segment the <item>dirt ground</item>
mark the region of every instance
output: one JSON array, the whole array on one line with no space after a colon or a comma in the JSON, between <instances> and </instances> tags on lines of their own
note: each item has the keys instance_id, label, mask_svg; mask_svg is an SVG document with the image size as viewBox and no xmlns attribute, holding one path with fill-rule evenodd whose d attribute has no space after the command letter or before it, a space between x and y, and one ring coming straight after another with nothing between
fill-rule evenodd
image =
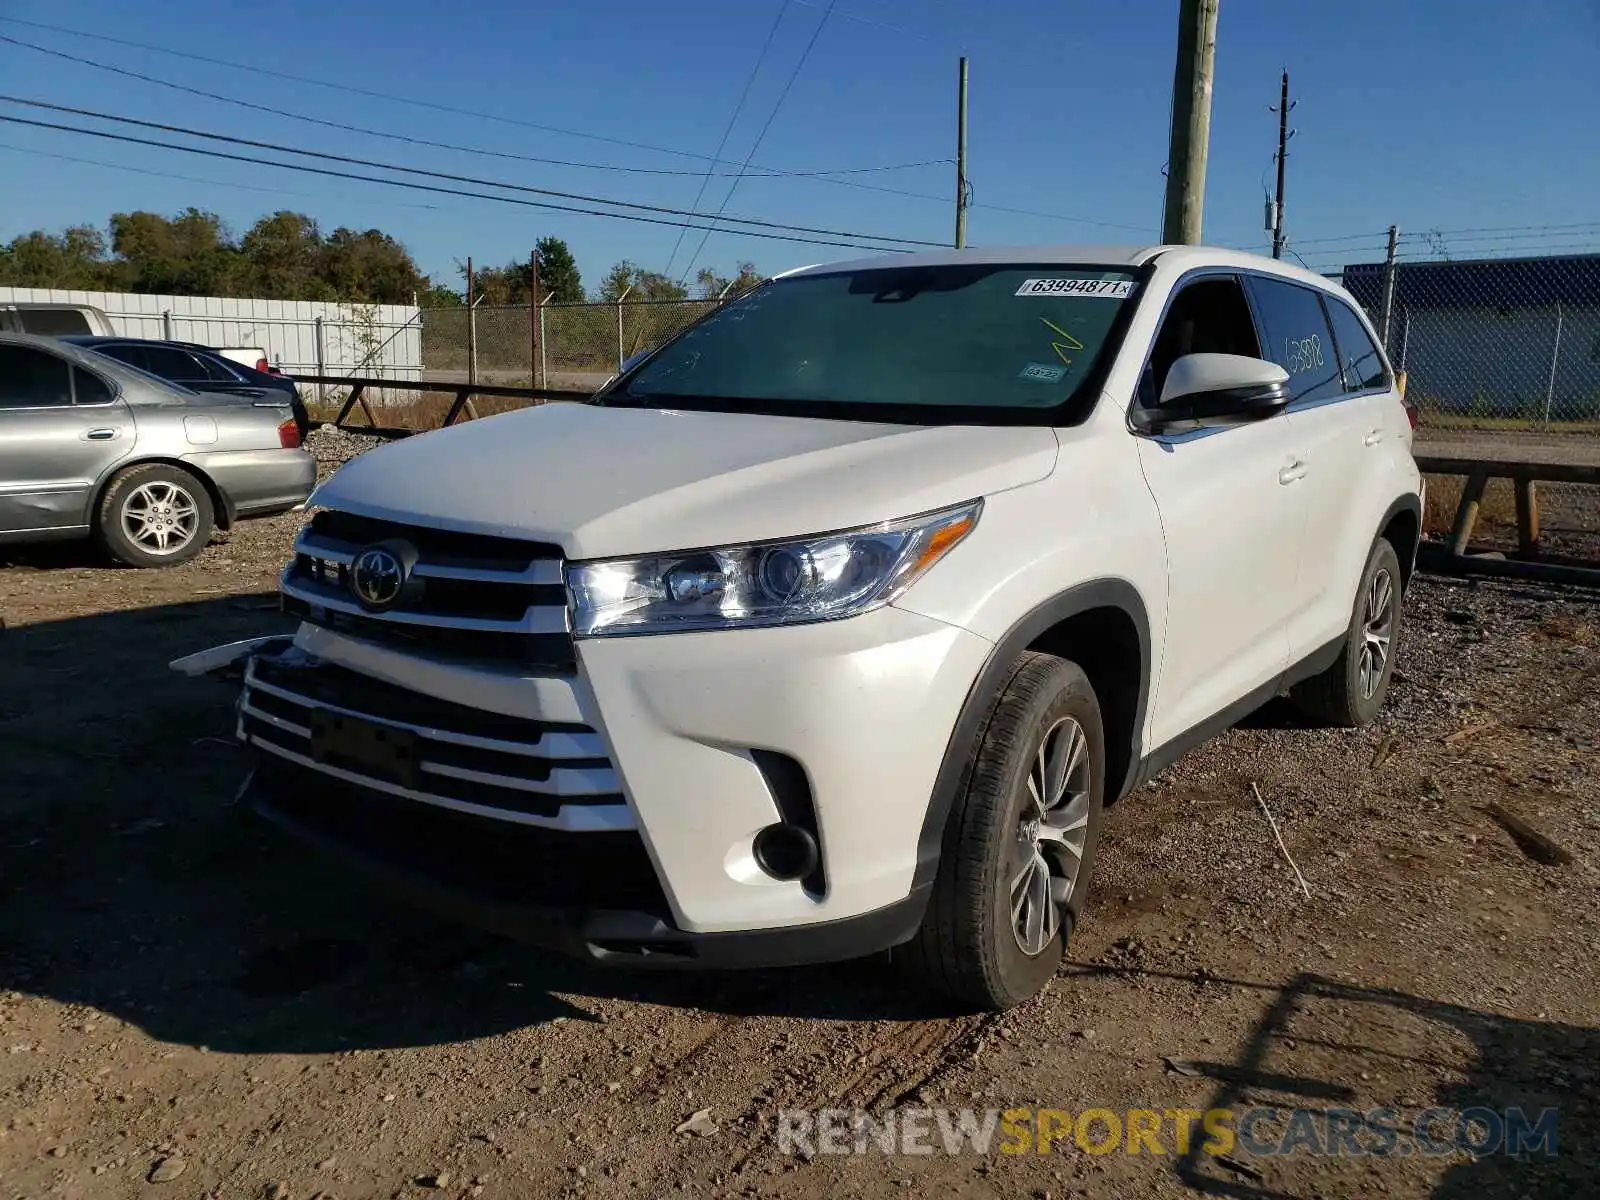
<instances>
[{"instance_id":1,"label":"dirt ground","mask_svg":"<svg viewBox=\"0 0 1600 1200\"><path fill-rule=\"evenodd\" d=\"M610 973L474 934L388 903L230 808L246 759L229 739L231 690L171 675L165 662L188 650L284 627L271 598L294 520L247 524L191 565L162 573L112 570L73 546L0 556L0 1197L200 1197L915 1196L1568 1197L1593 1194L1600 1167L1600 754L1600 595L1541 586L1421 578L1412 590L1391 702L1377 727L1356 733L1305 727L1285 704L1273 703L1111 810L1088 909L1066 965L1043 996L1002 1017L959 1014L903 989L883 963L719 976ZM1211 1110L1298 1106L1316 1109L1394 1107L1402 1128L1428 1107L1558 1109L1555 1154L1342 1156L1179 1153L1170 1125L1138 1152L1089 1153L1068 1136L1046 1153L833 1154L780 1152L781 1110L967 1108ZM1489 809L1497 804L1555 844L1513 837ZM1310 893L1305 897L1252 790L1256 784Z\"/></svg>"}]
</instances>

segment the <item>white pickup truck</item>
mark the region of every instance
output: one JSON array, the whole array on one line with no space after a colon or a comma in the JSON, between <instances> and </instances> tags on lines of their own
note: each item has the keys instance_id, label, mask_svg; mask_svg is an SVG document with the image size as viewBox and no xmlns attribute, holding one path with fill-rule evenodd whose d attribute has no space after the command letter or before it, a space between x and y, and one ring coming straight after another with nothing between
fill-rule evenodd
<instances>
[{"instance_id":1,"label":"white pickup truck","mask_svg":"<svg viewBox=\"0 0 1600 1200\"><path fill-rule=\"evenodd\" d=\"M701 967L825 961L885 950L932 986L985 1009L1017 1004L1050 978L1084 906L1103 806L1280 691L1337 725L1370 723L1385 699L1423 512L1409 418L1368 322L1336 283L1272 260L1210 248L1016 248L922 254L807 268L768 281L631 366L588 404L550 405L411 438L355 459L322 485L282 580L283 605L303 621L294 637L219 648L174 665L192 672L243 666L237 734L259 754L247 801L267 818L424 901L477 923L609 963Z\"/></svg>"}]
</instances>

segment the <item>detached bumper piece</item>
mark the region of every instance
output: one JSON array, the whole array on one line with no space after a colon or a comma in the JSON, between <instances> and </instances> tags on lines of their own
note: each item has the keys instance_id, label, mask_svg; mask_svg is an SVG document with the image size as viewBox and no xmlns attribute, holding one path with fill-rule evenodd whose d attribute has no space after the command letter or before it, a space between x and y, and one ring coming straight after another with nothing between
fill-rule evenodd
<instances>
[{"instance_id":1,"label":"detached bumper piece","mask_svg":"<svg viewBox=\"0 0 1600 1200\"><path fill-rule=\"evenodd\" d=\"M261 760L242 798L252 811L391 893L469 925L601 963L648 967L741 968L839 961L864 956L909 939L917 931L928 893L919 889L900 903L859 917L816 925L734 933L694 934L677 929L641 836L636 832L576 833L488 820L409 801L268 757Z\"/></svg>"}]
</instances>

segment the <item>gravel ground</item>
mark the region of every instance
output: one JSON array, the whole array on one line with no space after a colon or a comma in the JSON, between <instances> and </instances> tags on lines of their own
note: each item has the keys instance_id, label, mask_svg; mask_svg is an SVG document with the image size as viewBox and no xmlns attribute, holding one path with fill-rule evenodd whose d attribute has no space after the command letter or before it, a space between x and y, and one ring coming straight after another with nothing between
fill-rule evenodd
<instances>
[{"instance_id":1,"label":"gravel ground","mask_svg":"<svg viewBox=\"0 0 1600 1200\"><path fill-rule=\"evenodd\" d=\"M1600 1169L1600 992L1594 981L1600 851L1600 596L1553 587L1422 578L1412 590L1392 700L1377 727L1355 733L1309 728L1275 702L1111 810L1091 901L1068 963L1043 996L1000 1018L953 1013L902 989L880 963L717 977L608 973L471 933L387 904L229 808L245 760L229 740L231 690L172 677L164 662L187 650L282 627L270 597L296 518L247 523L187 567L157 573L108 570L80 547L16 551L0 564L0 818L0 1197L200 1197L927 1196L1569 1197L1590 1194ZM1158 1152L1087 1154L1068 1137L1047 1154L785 1155L774 1138L779 1110L840 1107L902 1113L920 1106L1194 1109L1293 1106L1399 1109L1402 1125L1428 1106L1560 1108L1555 1157L1181 1155L1167 1125ZM318 430L311 443L330 464L366 441ZM1250 788L1256 784L1310 893L1305 896ZM1556 845L1512 836L1495 805Z\"/></svg>"}]
</instances>

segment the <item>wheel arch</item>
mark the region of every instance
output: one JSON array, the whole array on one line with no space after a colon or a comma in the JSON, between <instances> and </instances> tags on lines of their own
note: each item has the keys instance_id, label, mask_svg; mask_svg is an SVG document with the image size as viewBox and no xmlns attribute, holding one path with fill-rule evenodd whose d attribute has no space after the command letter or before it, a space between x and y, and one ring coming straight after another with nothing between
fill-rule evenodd
<instances>
[{"instance_id":1,"label":"wheel arch","mask_svg":"<svg viewBox=\"0 0 1600 1200\"><path fill-rule=\"evenodd\" d=\"M174 467L196 478L205 489L212 505L214 521L217 529L226 531L233 525L235 515L233 507L227 496L207 473L192 464L175 457L157 455L130 460L120 460L106 473L93 490L86 513L86 524L91 528L97 528L101 506L106 493L116 479L130 470L143 466L158 465Z\"/></svg>"},{"instance_id":2,"label":"wheel arch","mask_svg":"<svg viewBox=\"0 0 1600 1200\"><path fill-rule=\"evenodd\" d=\"M1379 523L1378 537L1391 543L1394 547L1401 566L1402 588L1408 587L1414 573L1421 536L1422 504L1419 496L1407 494L1392 502Z\"/></svg>"},{"instance_id":3,"label":"wheel arch","mask_svg":"<svg viewBox=\"0 0 1600 1200\"><path fill-rule=\"evenodd\" d=\"M1001 637L970 688L945 751L919 837L916 883L928 883L937 872L950 814L971 773L971 748L984 733L996 700L1025 652L1032 650L1072 659L1087 673L1101 703L1107 746L1106 794L1108 802L1126 794L1134 785L1142 754L1141 739L1151 680L1151 641L1148 611L1135 585L1121 578L1104 578L1075 585L1030 610Z\"/></svg>"}]
</instances>

